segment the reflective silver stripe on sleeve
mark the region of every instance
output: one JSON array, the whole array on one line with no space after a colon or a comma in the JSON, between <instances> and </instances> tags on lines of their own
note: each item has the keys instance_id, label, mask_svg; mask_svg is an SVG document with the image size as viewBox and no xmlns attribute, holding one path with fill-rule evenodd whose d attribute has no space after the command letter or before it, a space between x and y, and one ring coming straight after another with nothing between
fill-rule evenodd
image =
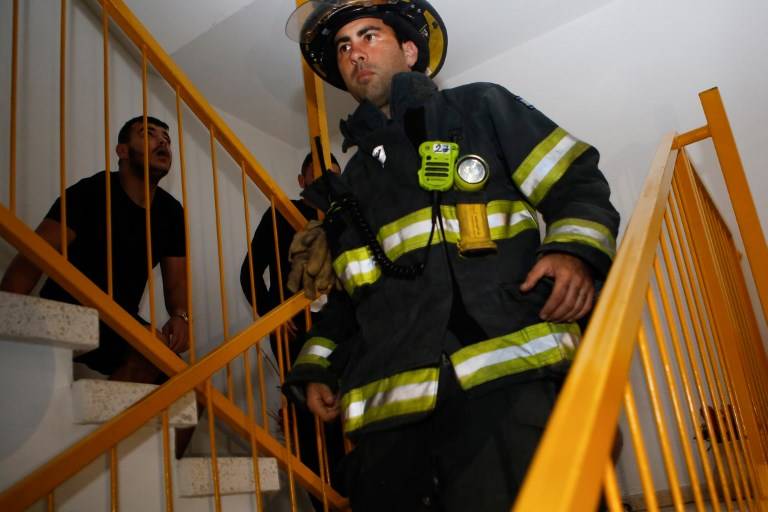
<instances>
[{"instance_id":1,"label":"reflective silver stripe on sleeve","mask_svg":"<svg viewBox=\"0 0 768 512\"><path fill-rule=\"evenodd\" d=\"M566 133L561 140L541 160L533 169L520 186L521 189L526 196L532 197L537 187L545 180L548 175L567 153L572 148L577 144L578 140Z\"/></svg>"},{"instance_id":2,"label":"reflective silver stripe on sleeve","mask_svg":"<svg viewBox=\"0 0 768 512\"><path fill-rule=\"evenodd\" d=\"M603 252L611 258L615 257L616 249L616 243L614 238L608 229L604 226L596 222L579 219L562 219L554 223L548 227L547 234L544 240L544 244L559 242L574 242L589 245Z\"/></svg>"},{"instance_id":3,"label":"reflective silver stripe on sleeve","mask_svg":"<svg viewBox=\"0 0 768 512\"><path fill-rule=\"evenodd\" d=\"M307 355L311 355L324 358L328 358L334 350L327 347L320 345L313 345L304 352Z\"/></svg>"}]
</instances>

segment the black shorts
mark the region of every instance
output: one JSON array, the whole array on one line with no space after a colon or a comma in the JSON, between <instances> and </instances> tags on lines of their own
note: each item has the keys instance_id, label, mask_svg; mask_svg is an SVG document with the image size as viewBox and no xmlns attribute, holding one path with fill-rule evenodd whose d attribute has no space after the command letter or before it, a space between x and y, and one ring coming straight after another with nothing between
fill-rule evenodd
<instances>
[{"instance_id":1,"label":"black shorts","mask_svg":"<svg viewBox=\"0 0 768 512\"><path fill-rule=\"evenodd\" d=\"M98 348L73 358L75 362L81 363L96 371L105 375L112 375L126 360L129 354L135 351L132 346L113 330L100 320L99 325L99 344ZM133 315L135 319L145 326L150 324L137 315Z\"/></svg>"}]
</instances>

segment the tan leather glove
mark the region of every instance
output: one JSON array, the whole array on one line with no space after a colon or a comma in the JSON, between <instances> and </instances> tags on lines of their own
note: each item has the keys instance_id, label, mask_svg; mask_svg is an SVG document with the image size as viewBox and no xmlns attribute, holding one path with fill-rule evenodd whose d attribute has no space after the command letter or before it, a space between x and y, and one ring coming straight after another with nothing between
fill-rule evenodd
<instances>
[{"instance_id":1,"label":"tan leather glove","mask_svg":"<svg viewBox=\"0 0 768 512\"><path fill-rule=\"evenodd\" d=\"M321 221L309 221L305 229L296 233L289 249L289 260L292 264L291 270L288 277L287 286L294 293L302 288L306 297L314 301L319 295L326 294L339 284L333 271L332 260L328 246L326 235Z\"/></svg>"}]
</instances>

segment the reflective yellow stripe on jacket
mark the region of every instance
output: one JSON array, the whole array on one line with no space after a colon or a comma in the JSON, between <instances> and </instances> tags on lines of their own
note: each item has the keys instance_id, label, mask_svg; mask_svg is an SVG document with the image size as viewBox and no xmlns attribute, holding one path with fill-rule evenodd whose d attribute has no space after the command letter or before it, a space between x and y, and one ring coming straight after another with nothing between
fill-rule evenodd
<instances>
[{"instance_id":1,"label":"reflective yellow stripe on jacket","mask_svg":"<svg viewBox=\"0 0 768 512\"><path fill-rule=\"evenodd\" d=\"M438 368L425 368L402 373L376 381L362 387L353 389L346 393L341 400L344 413L344 428L347 432L356 430L370 423L400 416L432 410L436 404L439 372Z\"/></svg>"},{"instance_id":2,"label":"reflective yellow stripe on jacket","mask_svg":"<svg viewBox=\"0 0 768 512\"><path fill-rule=\"evenodd\" d=\"M462 388L466 390L492 380L572 359L580 336L580 328L575 324L539 323L509 334L465 347L449 357ZM402 416L428 412L434 408L437 400L439 372L438 368L424 368L394 375L348 391L342 398L345 431L350 432L376 422L395 419Z\"/></svg>"},{"instance_id":3,"label":"reflective yellow stripe on jacket","mask_svg":"<svg viewBox=\"0 0 768 512\"><path fill-rule=\"evenodd\" d=\"M377 237L387 256L394 261L408 252L426 247L432 227L431 208L423 208L384 226L380 230ZM535 213L528 204L522 201L496 200L487 204L487 214L493 240L510 239L526 229L538 230ZM381 271L375 261L369 248L366 246L346 251L334 260L334 270L350 295L359 287L376 282L381 275ZM446 241L455 244L459 239L459 228L455 206L443 205L441 209ZM442 241L440 230L436 229L432 242L433 245Z\"/></svg>"},{"instance_id":4,"label":"reflective yellow stripe on jacket","mask_svg":"<svg viewBox=\"0 0 768 512\"><path fill-rule=\"evenodd\" d=\"M616 243L614 238L610 231L604 226L598 223L584 219L570 218L566 218L557 221L548 227L544 243L564 242L569 243L573 242L585 244L595 248L601 251L613 259L616 252Z\"/></svg>"},{"instance_id":5,"label":"reflective yellow stripe on jacket","mask_svg":"<svg viewBox=\"0 0 768 512\"><path fill-rule=\"evenodd\" d=\"M517 169L513 173L512 178L515 183L535 207L544 198L552 187L562 176L574 161L591 146L575 138L559 127L536 146Z\"/></svg>"},{"instance_id":6,"label":"reflective yellow stripe on jacket","mask_svg":"<svg viewBox=\"0 0 768 512\"><path fill-rule=\"evenodd\" d=\"M296 365L305 364L312 364L327 368L330 364L329 358L331 354L337 346L334 342L326 338L318 337L312 337L305 342L294 364Z\"/></svg>"},{"instance_id":7,"label":"reflective yellow stripe on jacket","mask_svg":"<svg viewBox=\"0 0 768 512\"><path fill-rule=\"evenodd\" d=\"M565 360L572 360L580 335L578 324L539 323L516 332L468 346L454 353L450 357L462 388L468 389L489 381L505 376L536 368L541 368Z\"/></svg>"}]
</instances>

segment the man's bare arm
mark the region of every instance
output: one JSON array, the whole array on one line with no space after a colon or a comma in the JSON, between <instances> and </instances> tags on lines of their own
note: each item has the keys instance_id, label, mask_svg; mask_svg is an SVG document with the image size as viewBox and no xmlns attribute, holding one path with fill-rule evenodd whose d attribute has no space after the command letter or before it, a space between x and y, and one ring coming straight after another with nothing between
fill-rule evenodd
<instances>
[{"instance_id":1,"label":"man's bare arm","mask_svg":"<svg viewBox=\"0 0 768 512\"><path fill-rule=\"evenodd\" d=\"M42 273L42 271L26 257L19 253L11 262L4 275L0 285L0 290L27 295L34 289ZM45 218L36 229L37 234L58 251L61 251L61 224L53 219ZM76 234L72 229L67 228L67 243L70 244L75 238Z\"/></svg>"},{"instance_id":2,"label":"man's bare arm","mask_svg":"<svg viewBox=\"0 0 768 512\"><path fill-rule=\"evenodd\" d=\"M187 321L181 317L188 314L187 294L186 257L165 257L160 260L163 279L163 287L166 309L170 317L161 331L168 337L170 348L177 353L187 351L189 344L189 333Z\"/></svg>"}]
</instances>

